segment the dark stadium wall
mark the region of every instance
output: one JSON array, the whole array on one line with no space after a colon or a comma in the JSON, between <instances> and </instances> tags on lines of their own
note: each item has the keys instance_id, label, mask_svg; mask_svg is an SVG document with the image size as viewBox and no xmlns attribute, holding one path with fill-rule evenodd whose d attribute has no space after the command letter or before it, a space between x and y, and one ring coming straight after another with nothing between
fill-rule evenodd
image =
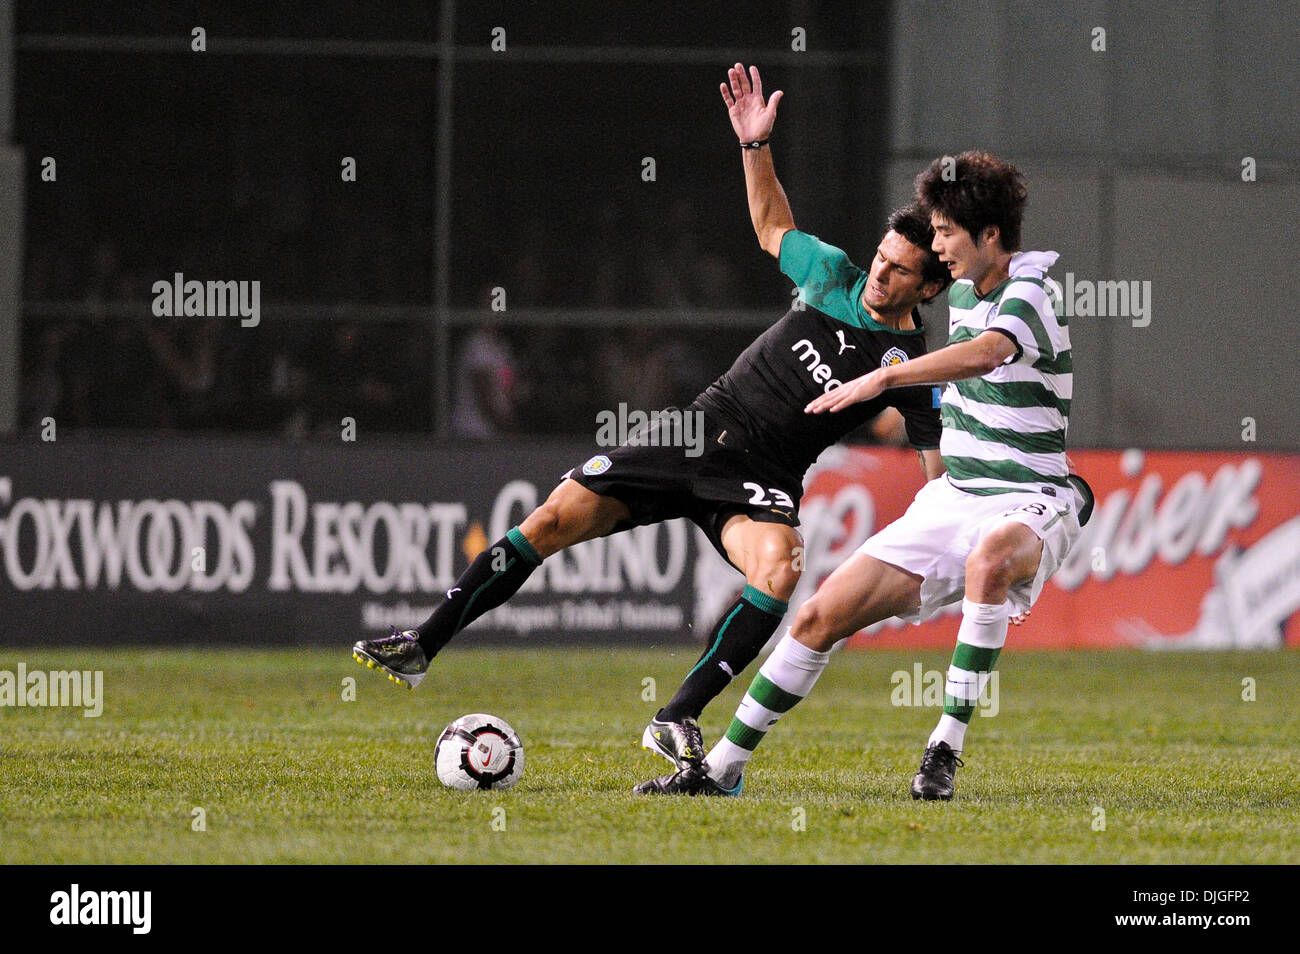
<instances>
[{"instance_id":1,"label":"dark stadium wall","mask_svg":"<svg viewBox=\"0 0 1300 954\"><path fill-rule=\"evenodd\" d=\"M0 435L12 432L17 423L21 308L21 272L23 260L23 214L24 174L22 149L11 148L13 101L13 4L0 4Z\"/></svg>"},{"instance_id":2,"label":"dark stadium wall","mask_svg":"<svg viewBox=\"0 0 1300 954\"><path fill-rule=\"evenodd\" d=\"M1071 320L1075 393L1069 433L1074 446L1300 450L1300 388L1295 387L1291 316L1300 290L1289 233L1300 205L1300 75L1294 67L1300 6L1265 2L1037 3L997 0L988 3L893 4L892 52L893 156L885 187L887 202L909 194L912 177L933 157L972 148L988 149L1017 163L1029 181L1024 247L1060 251L1057 280L1150 282L1148 315L1076 316Z\"/></svg>"},{"instance_id":3,"label":"dark stadium wall","mask_svg":"<svg viewBox=\"0 0 1300 954\"><path fill-rule=\"evenodd\" d=\"M9 147L0 142L0 434L10 433L16 427L18 407L18 388L20 361L20 333L23 232L23 188L24 174L22 150Z\"/></svg>"}]
</instances>

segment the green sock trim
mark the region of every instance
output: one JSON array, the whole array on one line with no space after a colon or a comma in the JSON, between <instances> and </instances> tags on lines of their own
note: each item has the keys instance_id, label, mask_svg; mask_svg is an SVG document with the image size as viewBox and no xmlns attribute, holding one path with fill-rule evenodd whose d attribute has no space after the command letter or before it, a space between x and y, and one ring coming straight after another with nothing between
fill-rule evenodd
<instances>
[{"instance_id":1,"label":"green sock trim","mask_svg":"<svg viewBox=\"0 0 1300 954\"><path fill-rule=\"evenodd\" d=\"M958 641L952 659L952 666L971 672L982 673L992 672L1001 650L981 648Z\"/></svg>"},{"instance_id":2,"label":"green sock trim","mask_svg":"<svg viewBox=\"0 0 1300 954\"><path fill-rule=\"evenodd\" d=\"M975 708L968 700L956 698L945 693L943 713L950 716L965 724L969 724Z\"/></svg>"},{"instance_id":3,"label":"green sock trim","mask_svg":"<svg viewBox=\"0 0 1300 954\"><path fill-rule=\"evenodd\" d=\"M760 671L755 677L748 691L749 695L760 705L776 713L785 713L803 698L778 687L764 676Z\"/></svg>"},{"instance_id":4,"label":"green sock trim","mask_svg":"<svg viewBox=\"0 0 1300 954\"><path fill-rule=\"evenodd\" d=\"M704 655L690 671L685 678L689 679L692 675L706 663L715 654L721 643L723 635L731 621L740 611L742 607L737 605L724 621L719 629L716 639L706 655Z\"/></svg>"},{"instance_id":5,"label":"green sock trim","mask_svg":"<svg viewBox=\"0 0 1300 954\"><path fill-rule=\"evenodd\" d=\"M741 596L741 600L749 603L761 611L780 618L788 611L788 602L780 600L752 586L747 584Z\"/></svg>"},{"instance_id":6,"label":"green sock trim","mask_svg":"<svg viewBox=\"0 0 1300 954\"><path fill-rule=\"evenodd\" d=\"M506 537L526 561L536 566L540 565L543 561L536 551L517 526L507 531Z\"/></svg>"},{"instance_id":7,"label":"green sock trim","mask_svg":"<svg viewBox=\"0 0 1300 954\"><path fill-rule=\"evenodd\" d=\"M764 731L751 728L737 718L733 718L725 736L727 740L741 748L751 752L755 749L766 733Z\"/></svg>"}]
</instances>

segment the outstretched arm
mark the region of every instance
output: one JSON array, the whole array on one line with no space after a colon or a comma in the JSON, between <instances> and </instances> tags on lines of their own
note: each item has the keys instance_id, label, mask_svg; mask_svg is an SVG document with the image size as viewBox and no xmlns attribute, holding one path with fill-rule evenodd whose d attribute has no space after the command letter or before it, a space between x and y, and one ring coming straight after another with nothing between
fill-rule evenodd
<instances>
[{"instance_id":1,"label":"outstretched arm","mask_svg":"<svg viewBox=\"0 0 1300 954\"><path fill-rule=\"evenodd\" d=\"M752 221L760 246L771 255L779 258L782 236L795 227L791 209L783 189L776 177L769 146L742 150L748 201ZM758 68L751 66L747 77L742 64L738 63L728 71L728 82L719 85L734 130L741 143L762 141L770 137L782 91L775 91L768 102L764 101Z\"/></svg>"},{"instance_id":2,"label":"outstretched arm","mask_svg":"<svg viewBox=\"0 0 1300 954\"><path fill-rule=\"evenodd\" d=\"M923 384L939 384L983 375L995 369L1016 353L1017 345L1012 339L998 331L985 331L974 339L945 347L901 364L874 370L820 396L805 407L807 413L835 412L860 402L870 400L889 388Z\"/></svg>"}]
</instances>

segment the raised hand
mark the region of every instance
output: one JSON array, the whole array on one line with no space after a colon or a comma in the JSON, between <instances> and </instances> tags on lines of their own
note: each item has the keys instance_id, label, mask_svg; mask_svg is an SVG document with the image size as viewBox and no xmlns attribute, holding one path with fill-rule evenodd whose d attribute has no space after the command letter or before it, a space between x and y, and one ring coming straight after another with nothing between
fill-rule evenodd
<instances>
[{"instance_id":1,"label":"raised hand","mask_svg":"<svg viewBox=\"0 0 1300 954\"><path fill-rule=\"evenodd\" d=\"M733 128L741 142L760 141L769 138L774 125L778 103L784 94L780 90L773 92L769 101L764 102L761 80L757 67L751 66L747 77L743 64L737 63L728 70L728 82L719 85Z\"/></svg>"}]
</instances>

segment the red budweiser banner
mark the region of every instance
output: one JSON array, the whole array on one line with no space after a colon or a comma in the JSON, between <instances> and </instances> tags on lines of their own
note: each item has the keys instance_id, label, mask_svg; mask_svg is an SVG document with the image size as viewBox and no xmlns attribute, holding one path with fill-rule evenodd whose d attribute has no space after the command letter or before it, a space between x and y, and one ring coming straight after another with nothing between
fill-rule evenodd
<instances>
[{"instance_id":1,"label":"red budweiser banner","mask_svg":"<svg viewBox=\"0 0 1300 954\"><path fill-rule=\"evenodd\" d=\"M1257 649L1300 646L1300 454L1149 452L1071 451L1075 467L1096 490L1096 509L1065 565L1047 585L1026 624L1012 629L1007 649L1082 648L1144 648ZM813 471L802 507L808 551L807 575L794 599L801 600L869 534L901 515L922 482L914 453L896 450L835 449ZM891 620L856 635L851 646L948 649L954 641L960 604L918 627Z\"/></svg>"}]
</instances>

